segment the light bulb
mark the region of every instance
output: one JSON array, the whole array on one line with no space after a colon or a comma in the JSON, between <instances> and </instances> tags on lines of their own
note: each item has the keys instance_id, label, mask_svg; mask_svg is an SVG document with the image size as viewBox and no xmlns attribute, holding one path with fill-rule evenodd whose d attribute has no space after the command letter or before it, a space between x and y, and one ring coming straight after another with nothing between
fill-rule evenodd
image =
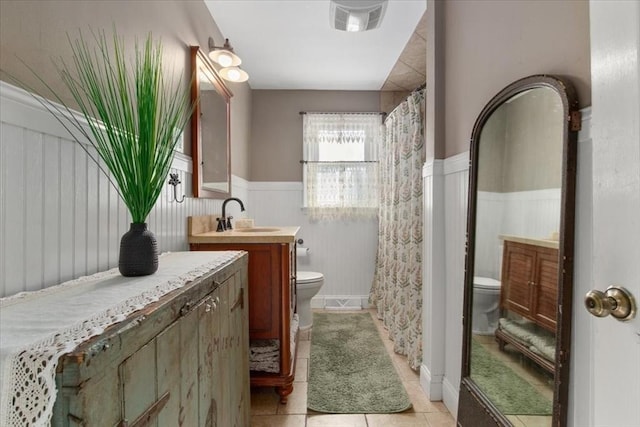
<instances>
[{"instance_id":1,"label":"light bulb","mask_svg":"<svg viewBox=\"0 0 640 427\"><path fill-rule=\"evenodd\" d=\"M243 82L248 80L249 78L248 74L243 70L237 67L234 66L222 68L219 72L220 75L223 79L234 82Z\"/></svg>"},{"instance_id":2,"label":"light bulb","mask_svg":"<svg viewBox=\"0 0 640 427\"><path fill-rule=\"evenodd\" d=\"M230 69L228 73L229 80L234 81L235 81L239 80L240 76L240 72L236 69Z\"/></svg>"},{"instance_id":3,"label":"light bulb","mask_svg":"<svg viewBox=\"0 0 640 427\"><path fill-rule=\"evenodd\" d=\"M232 65L233 61L233 59L230 54L225 53L221 53L217 58L217 62L223 67L227 67Z\"/></svg>"}]
</instances>

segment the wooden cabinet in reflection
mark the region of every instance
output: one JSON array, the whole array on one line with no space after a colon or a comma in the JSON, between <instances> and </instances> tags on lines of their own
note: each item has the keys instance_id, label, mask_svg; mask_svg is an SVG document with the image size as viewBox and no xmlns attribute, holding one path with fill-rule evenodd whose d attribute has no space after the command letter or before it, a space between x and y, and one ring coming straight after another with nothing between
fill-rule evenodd
<instances>
[{"instance_id":1,"label":"wooden cabinet in reflection","mask_svg":"<svg viewBox=\"0 0 640 427\"><path fill-rule=\"evenodd\" d=\"M502 350L505 344L509 344L550 372L554 372L554 362L545 357L529 342L527 336L521 336L509 329L510 313L521 316L524 322L510 324L516 328L522 325L528 334L533 335L533 339L555 334L556 328L558 289L558 253L557 242L549 241L537 241L533 239L519 239L513 240L507 237L504 242L502 269L502 282L500 298L501 317L500 326L496 331L496 336Z\"/></svg>"}]
</instances>

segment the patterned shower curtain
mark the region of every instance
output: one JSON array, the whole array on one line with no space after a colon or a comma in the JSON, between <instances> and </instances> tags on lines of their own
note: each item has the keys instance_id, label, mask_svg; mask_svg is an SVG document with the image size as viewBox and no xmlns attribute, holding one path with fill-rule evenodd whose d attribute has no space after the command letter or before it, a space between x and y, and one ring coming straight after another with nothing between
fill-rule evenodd
<instances>
[{"instance_id":1,"label":"patterned shower curtain","mask_svg":"<svg viewBox=\"0 0 640 427\"><path fill-rule=\"evenodd\" d=\"M424 89L413 93L390 114L385 121L385 136L382 140L379 152L379 175L380 195L378 248L375 272L369 301L376 307L378 316L388 330L390 339L394 342L394 352L406 355L410 366L414 370L419 368L422 356L422 257L423 193L422 170L424 159Z\"/></svg>"}]
</instances>

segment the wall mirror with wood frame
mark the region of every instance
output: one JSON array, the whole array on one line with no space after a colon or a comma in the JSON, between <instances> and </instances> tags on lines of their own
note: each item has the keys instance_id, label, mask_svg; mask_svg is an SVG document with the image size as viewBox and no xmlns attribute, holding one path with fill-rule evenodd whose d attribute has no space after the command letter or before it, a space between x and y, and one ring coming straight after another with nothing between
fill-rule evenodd
<instances>
[{"instance_id":1,"label":"wall mirror with wood frame","mask_svg":"<svg viewBox=\"0 0 640 427\"><path fill-rule=\"evenodd\" d=\"M571 317L577 131L581 127L575 90L566 79L548 75L535 75L514 82L498 93L484 108L477 119L472 132L466 255L462 370L457 424L464 427L566 425Z\"/></svg>"},{"instance_id":2,"label":"wall mirror with wood frame","mask_svg":"<svg viewBox=\"0 0 640 427\"><path fill-rule=\"evenodd\" d=\"M232 94L226 86L205 53L197 46L190 47L192 76L191 93L192 102L196 101L191 120L191 145L193 165L193 196L201 198L225 198L231 196L230 139L230 102Z\"/></svg>"}]
</instances>

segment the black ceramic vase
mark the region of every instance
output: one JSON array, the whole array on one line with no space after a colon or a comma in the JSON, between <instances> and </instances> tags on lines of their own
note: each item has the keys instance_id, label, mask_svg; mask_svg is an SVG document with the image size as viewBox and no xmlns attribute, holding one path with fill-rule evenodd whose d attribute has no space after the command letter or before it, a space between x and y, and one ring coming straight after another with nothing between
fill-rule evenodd
<instances>
[{"instance_id":1,"label":"black ceramic vase","mask_svg":"<svg viewBox=\"0 0 640 427\"><path fill-rule=\"evenodd\" d=\"M130 230L122 236L120 246L119 261L118 265L120 273L124 276L142 276L154 274L158 268L158 255L157 242L154 234L148 230L146 223L131 223Z\"/></svg>"}]
</instances>

